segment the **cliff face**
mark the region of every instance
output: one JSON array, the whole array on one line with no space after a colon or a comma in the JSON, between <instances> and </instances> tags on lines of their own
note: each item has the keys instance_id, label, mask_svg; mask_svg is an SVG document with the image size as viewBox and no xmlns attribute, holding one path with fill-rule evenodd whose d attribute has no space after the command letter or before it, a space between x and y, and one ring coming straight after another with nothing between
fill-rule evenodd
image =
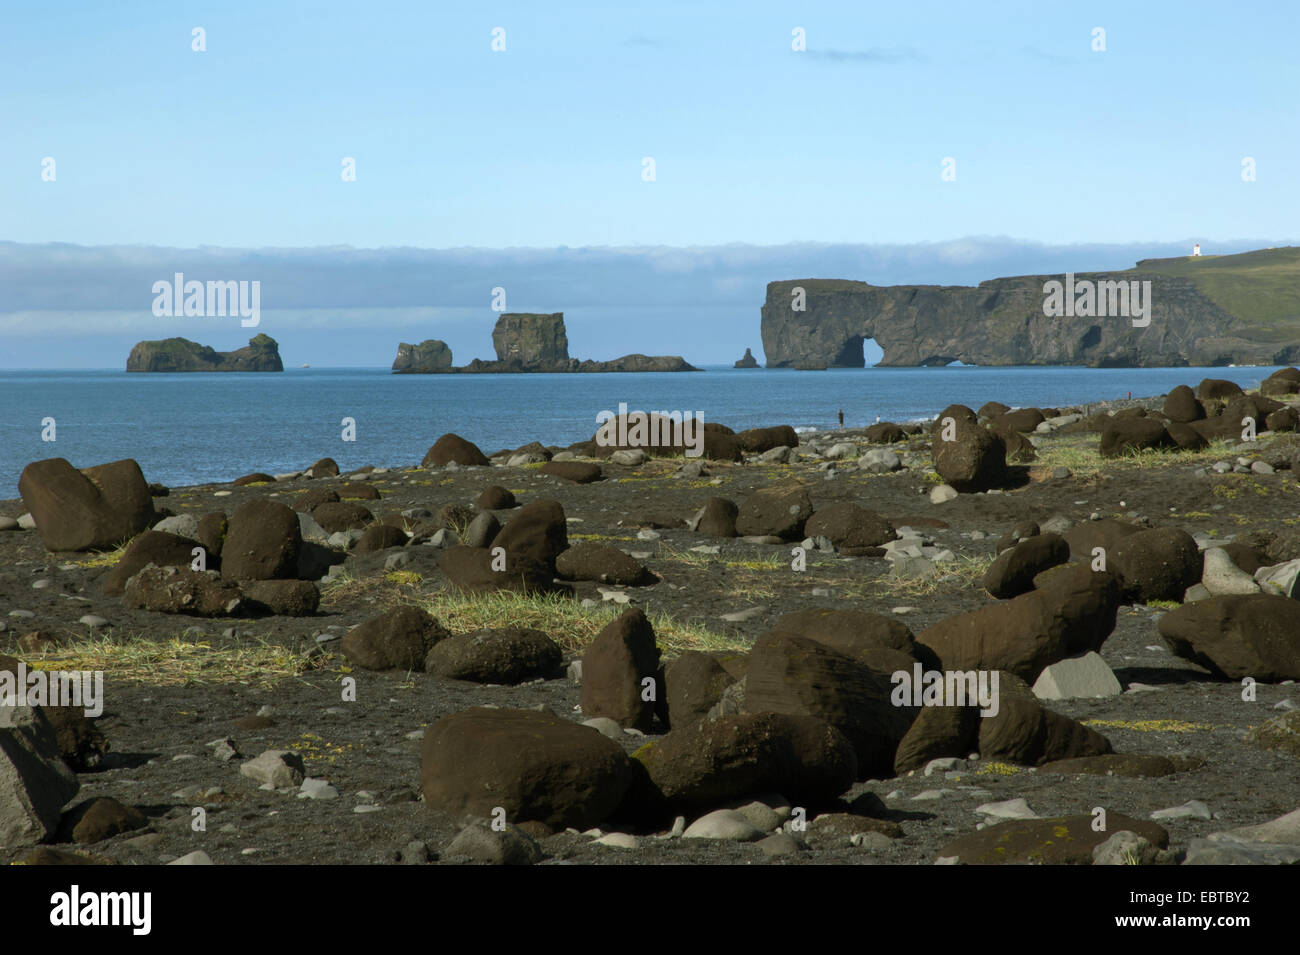
<instances>
[{"instance_id":1,"label":"cliff face","mask_svg":"<svg viewBox=\"0 0 1300 955\"><path fill-rule=\"evenodd\" d=\"M283 365L275 340L260 332L243 348L229 352L217 352L212 348L180 337L163 340L138 342L131 350L126 365L126 372L282 372Z\"/></svg>"},{"instance_id":2,"label":"cliff face","mask_svg":"<svg viewBox=\"0 0 1300 955\"><path fill-rule=\"evenodd\" d=\"M396 358L392 365L392 372L397 373L434 373L450 369L452 364L452 351L442 340L426 340L417 345L400 342Z\"/></svg>"},{"instance_id":3,"label":"cliff face","mask_svg":"<svg viewBox=\"0 0 1300 955\"><path fill-rule=\"evenodd\" d=\"M429 339L418 346L401 343L392 369L396 373L570 373L699 371L678 356L651 356L632 354L608 361L579 360L568 356L568 343L562 314L509 313L499 317L492 335L497 357L495 361L474 360L460 368L451 366L451 352L443 342Z\"/></svg>"},{"instance_id":4,"label":"cliff face","mask_svg":"<svg viewBox=\"0 0 1300 955\"><path fill-rule=\"evenodd\" d=\"M1213 276L1213 259L1203 272L1218 285L1186 274L1181 260L1147 260L1136 269L1112 273L1080 273L1074 276L1076 287L1083 282L1151 282L1149 324L1135 328L1130 317L1045 316L1045 283L1065 280L1061 274L994 279L976 287L904 286L880 287L861 282L811 279L769 283L762 311L762 336L769 367L863 367L862 342L871 337L883 350L883 366L941 365L954 361L982 365L1066 364L1099 367L1130 367L1243 364L1289 364L1300 358L1300 313L1290 315L1293 304L1284 291L1267 300L1258 296L1246 307L1224 308L1223 302L1248 302L1243 296L1222 293L1223 278ZM804 288L806 311L793 310L795 287ZM1259 290L1243 272L1239 289ZM1230 275L1226 266L1219 266L1220 277ZM1223 261L1261 254L1220 257Z\"/></svg>"},{"instance_id":5,"label":"cliff face","mask_svg":"<svg viewBox=\"0 0 1300 955\"><path fill-rule=\"evenodd\" d=\"M498 361L503 363L518 362L525 366L543 370L569 361L568 344L562 313L545 314L527 313L508 313L500 315L492 334L492 338Z\"/></svg>"}]
</instances>

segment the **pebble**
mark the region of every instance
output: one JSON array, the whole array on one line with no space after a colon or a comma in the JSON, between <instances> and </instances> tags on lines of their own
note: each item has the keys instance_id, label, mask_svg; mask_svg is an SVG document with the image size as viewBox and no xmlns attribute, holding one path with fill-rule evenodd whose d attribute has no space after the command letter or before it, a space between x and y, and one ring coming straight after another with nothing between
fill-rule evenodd
<instances>
[{"instance_id":1,"label":"pebble","mask_svg":"<svg viewBox=\"0 0 1300 955\"><path fill-rule=\"evenodd\" d=\"M9 611L9 617L28 619L35 617L35 613L31 611L23 609L17 609Z\"/></svg>"},{"instance_id":2,"label":"pebble","mask_svg":"<svg viewBox=\"0 0 1300 955\"><path fill-rule=\"evenodd\" d=\"M303 780L298 795L300 799L326 800L338 798L339 791L325 780L307 777Z\"/></svg>"},{"instance_id":3,"label":"pebble","mask_svg":"<svg viewBox=\"0 0 1300 955\"><path fill-rule=\"evenodd\" d=\"M639 842L637 838L630 834L619 832L611 832L596 839L595 843L605 846L623 849L635 849L639 848Z\"/></svg>"},{"instance_id":4,"label":"pebble","mask_svg":"<svg viewBox=\"0 0 1300 955\"><path fill-rule=\"evenodd\" d=\"M892 612L901 615L908 614L917 612L918 608L910 606L900 606L892 608Z\"/></svg>"},{"instance_id":5,"label":"pebble","mask_svg":"<svg viewBox=\"0 0 1300 955\"><path fill-rule=\"evenodd\" d=\"M722 809L710 813L698 819L684 830L682 837L687 840L695 838L750 842L762 838L766 833L752 825L743 815L735 811Z\"/></svg>"},{"instance_id":6,"label":"pebble","mask_svg":"<svg viewBox=\"0 0 1300 955\"><path fill-rule=\"evenodd\" d=\"M43 578L32 582L31 587L34 589L46 589L51 585L52 581L47 578Z\"/></svg>"},{"instance_id":7,"label":"pebble","mask_svg":"<svg viewBox=\"0 0 1300 955\"><path fill-rule=\"evenodd\" d=\"M727 622L738 623L745 622L760 616L766 613L766 608L761 606L755 606L740 611L736 611L722 615L721 619Z\"/></svg>"},{"instance_id":8,"label":"pebble","mask_svg":"<svg viewBox=\"0 0 1300 955\"><path fill-rule=\"evenodd\" d=\"M17 520L18 528L26 530L33 530L36 526L34 519L30 513L23 513Z\"/></svg>"},{"instance_id":9,"label":"pebble","mask_svg":"<svg viewBox=\"0 0 1300 955\"><path fill-rule=\"evenodd\" d=\"M5 516L0 516L0 531L20 530L18 521L12 518Z\"/></svg>"},{"instance_id":10,"label":"pebble","mask_svg":"<svg viewBox=\"0 0 1300 955\"><path fill-rule=\"evenodd\" d=\"M105 618L101 616L90 614L81 616L78 622L93 629L97 629L105 627L109 625L109 621Z\"/></svg>"},{"instance_id":11,"label":"pebble","mask_svg":"<svg viewBox=\"0 0 1300 955\"><path fill-rule=\"evenodd\" d=\"M977 807L974 811L979 814L995 819L1037 819L1041 817L1030 808L1024 798L1018 798L992 803L987 803Z\"/></svg>"},{"instance_id":12,"label":"pebble","mask_svg":"<svg viewBox=\"0 0 1300 955\"><path fill-rule=\"evenodd\" d=\"M224 497L231 496L233 492L228 490L215 491L213 497Z\"/></svg>"},{"instance_id":13,"label":"pebble","mask_svg":"<svg viewBox=\"0 0 1300 955\"><path fill-rule=\"evenodd\" d=\"M1211 819L1212 815L1208 807L1204 802L1197 800L1191 800L1180 806L1154 811L1150 814L1150 818L1155 821L1167 821L1188 818Z\"/></svg>"}]
</instances>

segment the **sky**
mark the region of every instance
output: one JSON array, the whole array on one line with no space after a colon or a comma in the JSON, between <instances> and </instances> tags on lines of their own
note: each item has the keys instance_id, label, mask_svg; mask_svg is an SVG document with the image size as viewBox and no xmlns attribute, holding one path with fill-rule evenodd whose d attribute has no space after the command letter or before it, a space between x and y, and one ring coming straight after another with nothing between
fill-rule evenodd
<instances>
[{"instance_id":1,"label":"sky","mask_svg":"<svg viewBox=\"0 0 1300 955\"><path fill-rule=\"evenodd\" d=\"M1136 258L1201 241L1208 250L1294 244L1300 234L1300 61L1294 54L1300 7L1291 0L1237 6L1215 2L838 3L442 4L423 2L94 2L7 3L0 32L0 236L0 257L0 367L38 367L49 358L67 319L31 319L34 275L20 267L34 253L75 293L75 311L125 313L126 329L83 316L82 334L143 338L169 335L149 312L149 288L124 303L111 283L89 281L86 260L128 258L244 263L211 249L297 254L322 299L302 306L319 311L357 293L317 263L348 247L386 264L423 249L473 259L511 288L511 268L534 251L579 267L582 250L673 250L688 272L717 267L738 246L774 268L805 265L807 244L871 250L824 266L874 266L876 271L825 275L877 282L972 281L962 261L992 268L973 279L1041 271L1052 250L1093 249L1077 269L1128 266ZM794 275L715 274L732 311L699 334L703 362L758 345L757 314L765 282ZM644 287L588 275L580 294L518 295L510 310L656 304L665 273L651 269ZM488 287L478 303L439 283L417 283L399 303L386 288L355 308L480 309L488 329L463 357L490 357ZM436 336L437 322L376 313L360 326L339 315L301 355L339 365L350 333L412 327L407 340ZM243 343L242 329L202 327L192 336L226 349ZM570 333L573 353L590 358L607 342ZM265 286L266 310L304 297ZM622 351L682 351L634 341ZM252 273L195 275L201 279L257 279Z\"/></svg>"}]
</instances>

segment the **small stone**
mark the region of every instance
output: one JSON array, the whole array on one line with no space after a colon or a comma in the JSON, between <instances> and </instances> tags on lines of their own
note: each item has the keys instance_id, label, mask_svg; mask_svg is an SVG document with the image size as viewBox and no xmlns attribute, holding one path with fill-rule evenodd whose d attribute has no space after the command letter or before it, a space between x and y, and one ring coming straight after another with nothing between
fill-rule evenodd
<instances>
[{"instance_id":1,"label":"small stone","mask_svg":"<svg viewBox=\"0 0 1300 955\"><path fill-rule=\"evenodd\" d=\"M276 789L300 785L305 776L302 759L298 754L285 750L267 750L254 759L240 765L240 774Z\"/></svg>"},{"instance_id":2,"label":"small stone","mask_svg":"<svg viewBox=\"0 0 1300 955\"><path fill-rule=\"evenodd\" d=\"M298 798L317 800L325 800L338 798L339 794L338 790L325 780L307 777L303 780L298 794Z\"/></svg>"},{"instance_id":3,"label":"small stone","mask_svg":"<svg viewBox=\"0 0 1300 955\"><path fill-rule=\"evenodd\" d=\"M954 488L947 484L942 484L933 488L930 492L930 501L934 504L941 504L952 500L958 497L958 493Z\"/></svg>"},{"instance_id":4,"label":"small stone","mask_svg":"<svg viewBox=\"0 0 1300 955\"><path fill-rule=\"evenodd\" d=\"M109 621L105 618L101 616L90 614L86 614L79 618L78 622L92 629L99 629L109 625Z\"/></svg>"},{"instance_id":5,"label":"small stone","mask_svg":"<svg viewBox=\"0 0 1300 955\"><path fill-rule=\"evenodd\" d=\"M683 838L690 839L697 838L747 842L762 838L766 834L753 825L741 814L733 810L722 809L710 813L698 819L684 831Z\"/></svg>"},{"instance_id":6,"label":"small stone","mask_svg":"<svg viewBox=\"0 0 1300 955\"><path fill-rule=\"evenodd\" d=\"M1154 821L1167 821L1188 818L1211 819L1212 815L1208 807L1204 802L1197 800L1191 800L1180 806L1154 811L1149 816Z\"/></svg>"}]
</instances>

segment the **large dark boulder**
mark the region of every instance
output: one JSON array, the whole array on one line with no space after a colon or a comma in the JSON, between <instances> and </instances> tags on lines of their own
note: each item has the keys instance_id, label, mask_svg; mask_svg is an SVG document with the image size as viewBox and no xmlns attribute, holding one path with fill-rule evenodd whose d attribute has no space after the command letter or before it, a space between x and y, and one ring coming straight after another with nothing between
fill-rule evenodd
<instances>
[{"instance_id":1,"label":"large dark boulder","mask_svg":"<svg viewBox=\"0 0 1300 955\"><path fill-rule=\"evenodd\" d=\"M498 806L504 809L510 824L538 821L555 830L591 828L608 818L619 806L633 779L632 765L620 746L590 728L541 712L476 707L441 718L427 729L422 746L420 782L427 807L457 817L465 814L492 819Z\"/></svg>"},{"instance_id":2,"label":"large dark boulder","mask_svg":"<svg viewBox=\"0 0 1300 955\"><path fill-rule=\"evenodd\" d=\"M37 531L48 551L78 551L113 548L149 528L156 518L148 485L137 463L131 458L78 471L63 457L30 463L24 469L18 481L19 492L36 525Z\"/></svg>"},{"instance_id":3,"label":"large dark boulder","mask_svg":"<svg viewBox=\"0 0 1300 955\"><path fill-rule=\"evenodd\" d=\"M286 505L269 499L254 499L241 505L231 517L222 549L221 572L224 578L237 581L292 578L296 576L297 560L302 541L300 526L296 512Z\"/></svg>"},{"instance_id":4,"label":"large dark boulder","mask_svg":"<svg viewBox=\"0 0 1300 955\"><path fill-rule=\"evenodd\" d=\"M1206 668L1217 676L1239 681L1247 677L1269 683L1300 679L1300 605L1293 598L1266 594L1218 596L1185 605L1161 616L1158 623L1159 632L1176 654Z\"/></svg>"},{"instance_id":5,"label":"large dark boulder","mask_svg":"<svg viewBox=\"0 0 1300 955\"><path fill-rule=\"evenodd\" d=\"M421 467L440 467L452 463L464 466L487 466L490 462L478 447L471 442L453 433L449 433L441 436L430 448L422 460Z\"/></svg>"}]
</instances>

